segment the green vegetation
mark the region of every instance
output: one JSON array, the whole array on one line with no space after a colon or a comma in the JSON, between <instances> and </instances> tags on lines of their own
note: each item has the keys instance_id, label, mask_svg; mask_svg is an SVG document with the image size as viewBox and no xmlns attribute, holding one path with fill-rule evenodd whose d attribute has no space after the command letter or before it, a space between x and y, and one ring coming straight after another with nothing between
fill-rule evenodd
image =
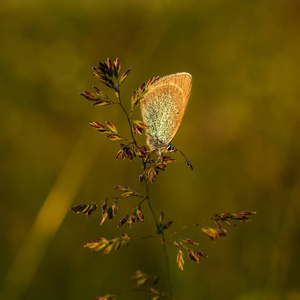
<instances>
[{"instance_id":1,"label":"green vegetation","mask_svg":"<svg viewBox=\"0 0 300 300\"><path fill-rule=\"evenodd\" d=\"M183 122L175 138L176 143L194 165L192 173L178 152L173 156L177 161L151 185L151 197L158 200L153 205L157 217L164 208L167 218L176 222L176 229L196 221L201 227L210 226L209 217L218 212L256 211L255 221L236 230L229 230L226 239L212 243L207 239L198 249L209 255L201 264L186 263L182 272L176 264L177 252L169 255L174 293L178 299L293 300L300 297L298 279L299 225L300 172L299 39L299 6L297 1L219 1L132 1L6 1L0 3L0 28L2 41L0 47L1 127L1 194L2 216L0 290L0 299L92 299L96 296L127 289L134 282L128 275L143 267L143 276L159 273L164 283L167 277L162 247L150 239L141 240L132 252L129 246L103 257L84 248L84 244L101 236L120 236L124 233L117 217L99 227L101 219L94 216L86 219L67 213L69 208L79 203L96 203L111 194L111 186L128 185L128 179L136 178L139 162L135 160L116 161L114 155L119 149L119 142L110 143L86 124L100 119L105 110L105 119L118 125L118 131L129 137L127 121L123 119L122 112L109 105L104 107L91 107L77 94L98 82L86 71L101 59L119 56L125 71L130 67L135 71L127 78L122 91L122 99L129 99L137 86L153 77L184 71L193 74L193 88ZM146 223L131 227L131 236L149 235L151 230ZM189 228L187 237L199 241L195 228ZM136 293L136 299L149 299L149 295ZM119 206L118 214L125 216L128 212ZM143 211L145 220L151 219L150 212ZM132 295L123 294L121 299L132 299ZM138 190L139 184L137 180L133 189ZM154 253L162 253L150 259ZM138 112L134 119L140 119Z\"/></svg>"}]
</instances>

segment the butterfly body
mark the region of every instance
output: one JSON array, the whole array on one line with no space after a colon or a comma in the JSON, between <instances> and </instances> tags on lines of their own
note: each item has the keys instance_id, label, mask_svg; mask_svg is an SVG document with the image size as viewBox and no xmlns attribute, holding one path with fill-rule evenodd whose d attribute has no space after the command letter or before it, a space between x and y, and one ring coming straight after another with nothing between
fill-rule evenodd
<instances>
[{"instance_id":1,"label":"butterfly body","mask_svg":"<svg viewBox=\"0 0 300 300\"><path fill-rule=\"evenodd\" d=\"M147 133L147 143L151 150L155 150L160 154L166 151L174 150L174 147L170 144L176 134L180 125L186 109L191 90L192 82L192 76L188 73L177 73L170 75L161 78L154 84L148 90L141 102L141 109L143 121L147 126L146 135Z\"/></svg>"}]
</instances>

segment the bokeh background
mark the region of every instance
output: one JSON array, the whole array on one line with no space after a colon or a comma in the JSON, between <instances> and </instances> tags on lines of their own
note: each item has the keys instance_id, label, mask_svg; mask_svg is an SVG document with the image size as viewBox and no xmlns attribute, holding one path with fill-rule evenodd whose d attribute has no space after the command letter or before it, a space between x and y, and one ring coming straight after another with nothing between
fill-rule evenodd
<instances>
[{"instance_id":1,"label":"bokeh background","mask_svg":"<svg viewBox=\"0 0 300 300\"><path fill-rule=\"evenodd\" d=\"M1 172L1 241L0 300L35 299L86 299L131 288L134 284L131 276L137 268L151 274L159 274L162 282L167 283L163 253L159 242L150 240L137 241L116 253L104 257L83 248L84 244L101 236L109 238L126 232L133 237L153 233L154 225L147 206L143 208L147 224L137 224L130 230L125 226L117 230L118 221L136 205L136 200L124 200L116 219L100 227L99 211L89 218L71 213L67 210L76 204L97 201L116 194L112 187L118 185L129 185L137 189L142 188L137 179L141 169L138 161L114 161L120 143L110 141L89 126L87 122L108 120L116 124L120 131L128 134L125 117L115 106L99 108L93 106L78 93L94 86L102 87L92 74L91 68L108 57L121 59L122 70L132 69L122 88L122 99L129 102L132 91L149 78L184 71L193 74L193 88L186 114L174 142L188 157L195 167L192 172L178 153L174 155L178 162L170 166L151 186L152 204L157 215L163 209L167 220L175 221L169 232L184 225L197 222L204 226L213 225L209 219L215 213L251 210L258 212L248 224L239 224L238 229L229 229L227 237L214 243L194 228L177 237L189 237L200 242L199 249L209 256L199 266L187 260L184 272L176 266L176 248L168 248L175 299L232 299L236 300L277 299L300 300L299 272L300 138L299 72L300 60L300 2L295 0L256 0L248 1L220 0L198 1L153 0L149 1L127 0L58 0L2 0L0 6ZM136 293L123 295L119 299L150 299L150 295Z\"/></svg>"}]
</instances>

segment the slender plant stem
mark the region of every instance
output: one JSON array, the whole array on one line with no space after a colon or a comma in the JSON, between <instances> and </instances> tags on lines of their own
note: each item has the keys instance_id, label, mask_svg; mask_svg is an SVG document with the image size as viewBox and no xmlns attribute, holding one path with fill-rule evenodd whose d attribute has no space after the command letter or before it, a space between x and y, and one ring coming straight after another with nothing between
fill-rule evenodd
<instances>
[{"instance_id":1,"label":"slender plant stem","mask_svg":"<svg viewBox=\"0 0 300 300\"><path fill-rule=\"evenodd\" d=\"M129 124L130 132L134 143L137 147L137 145L133 132L132 128L131 119L128 114L126 110L123 106L121 102L121 97L119 92L119 103L122 109L126 115L127 120Z\"/></svg>"},{"instance_id":2,"label":"slender plant stem","mask_svg":"<svg viewBox=\"0 0 300 300\"><path fill-rule=\"evenodd\" d=\"M192 224L184 226L179 229L168 236L167 238L169 238L175 235L181 231L186 229L190 227L196 227L200 225L197 223L194 224Z\"/></svg>"},{"instance_id":3,"label":"slender plant stem","mask_svg":"<svg viewBox=\"0 0 300 300\"><path fill-rule=\"evenodd\" d=\"M123 294L135 292L141 292L153 294L152 293L151 291L140 288L135 288L130 290L126 290L113 294L116 296ZM163 293L160 293L159 296L163 298L169 298L168 296Z\"/></svg>"},{"instance_id":4,"label":"slender plant stem","mask_svg":"<svg viewBox=\"0 0 300 300\"><path fill-rule=\"evenodd\" d=\"M157 230L159 230L158 222L155 214L150 201L149 191L148 187L148 183L149 182L145 181L146 190L146 194L148 202L148 205L151 212L156 225Z\"/></svg>"},{"instance_id":5,"label":"slender plant stem","mask_svg":"<svg viewBox=\"0 0 300 300\"><path fill-rule=\"evenodd\" d=\"M155 214L151 204L149 193L148 184L149 183L145 181L146 185L146 194L148 198L148 203L149 207L154 219L158 232L161 233L161 240L164 254L165 258L166 267L167 271L167 275L169 284L169 292L172 300L173 298L173 293L171 277L170 270L169 260L167 252L165 242L164 233L163 231L159 229L159 225Z\"/></svg>"},{"instance_id":6,"label":"slender plant stem","mask_svg":"<svg viewBox=\"0 0 300 300\"><path fill-rule=\"evenodd\" d=\"M162 243L165 259L166 267L167 271L167 275L170 289L170 294L172 300L173 298L173 291L171 278L170 269L168 254L166 248L166 246L164 238L164 234L162 231Z\"/></svg>"},{"instance_id":7,"label":"slender plant stem","mask_svg":"<svg viewBox=\"0 0 300 300\"><path fill-rule=\"evenodd\" d=\"M156 225L157 231L157 232L161 234L161 239L165 260L167 270L167 274L169 285L169 292L172 300L173 298L173 292L171 278L169 260L166 248L164 235L163 231L159 228L159 225L155 214L151 204L149 193L149 189L148 182L145 180L146 192L146 194L148 202L149 208L151 212ZM122 109L126 115L128 123L129 123L130 131L134 144L137 146L136 140L135 140L132 128L131 119L121 102L120 93L119 94L119 103ZM143 162L144 171L146 167L146 162Z\"/></svg>"}]
</instances>

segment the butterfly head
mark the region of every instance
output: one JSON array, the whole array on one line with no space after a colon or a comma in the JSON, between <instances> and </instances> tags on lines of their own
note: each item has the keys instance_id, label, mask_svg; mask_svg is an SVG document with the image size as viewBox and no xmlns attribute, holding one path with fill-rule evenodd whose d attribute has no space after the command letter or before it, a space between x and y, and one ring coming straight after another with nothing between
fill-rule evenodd
<instances>
[{"instance_id":1,"label":"butterfly head","mask_svg":"<svg viewBox=\"0 0 300 300\"><path fill-rule=\"evenodd\" d=\"M154 150L160 155L165 152L174 152L175 150L174 146L171 144L170 143L168 144L162 141L156 137L154 137L148 134L147 143L150 149L153 150Z\"/></svg>"}]
</instances>

